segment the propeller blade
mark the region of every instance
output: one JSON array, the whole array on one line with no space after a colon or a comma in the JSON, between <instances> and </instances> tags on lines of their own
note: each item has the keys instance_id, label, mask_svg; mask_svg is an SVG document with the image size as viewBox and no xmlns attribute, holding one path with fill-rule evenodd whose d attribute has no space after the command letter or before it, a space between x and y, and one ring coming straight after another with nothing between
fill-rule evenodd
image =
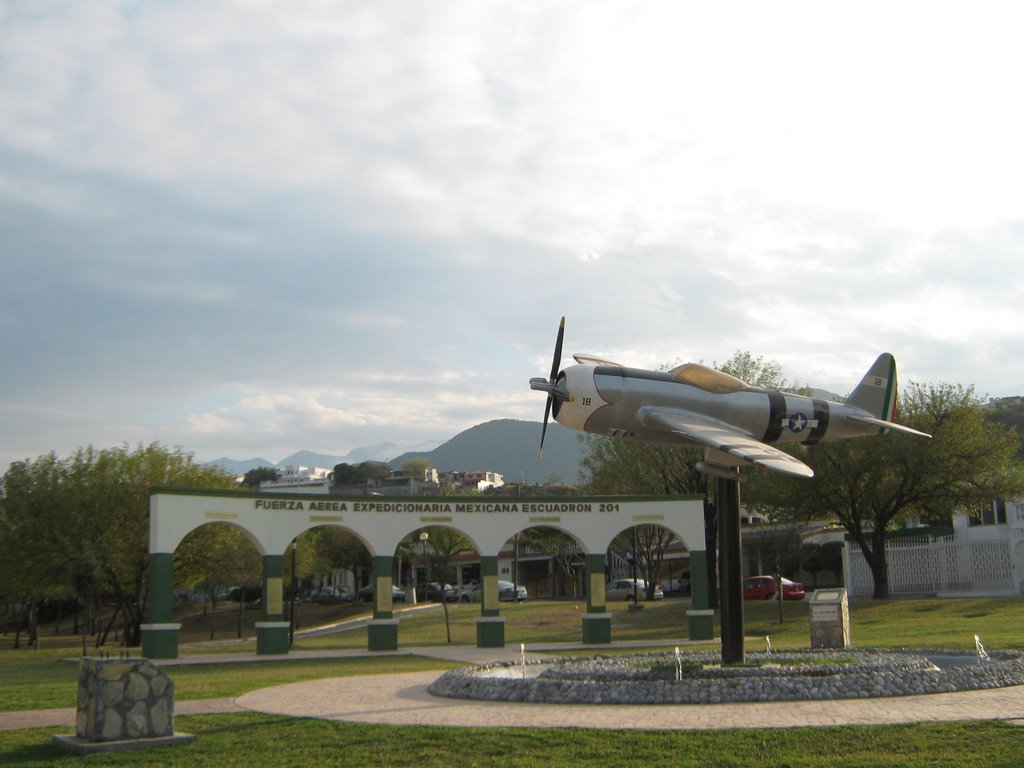
<instances>
[{"instance_id":1,"label":"propeller blade","mask_svg":"<svg viewBox=\"0 0 1024 768\"><path fill-rule=\"evenodd\" d=\"M563 316L560 321L554 353L551 371L549 378L551 383L554 384L557 378L562 355L562 351L565 323L565 317Z\"/></svg>"},{"instance_id":2,"label":"propeller blade","mask_svg":"<svg viewBox=\"0 0 1024 768\"><path fill-rule=\"evenodd\" d=\"M549 416L551 409L552 401L552 397L549 393L546 403L542 429L542 433L538 455L538 460L542 460L543 448Z\"/></svg>"},{"instance_id":3,"label":"propeller blade","mask_svg":"<svg viewBox=\"0 0 1024 768\"><path fill-rule=\"evenodd\" d=\"M555 387L557 380L562 354L562 350L564 335L565 317L561 316L554 352L551 371L548 383L548 395L546 401L539 452L538 453L538 460L542 459L544 441L553 401L555 394Z\"/></svg>"}]
</instances>

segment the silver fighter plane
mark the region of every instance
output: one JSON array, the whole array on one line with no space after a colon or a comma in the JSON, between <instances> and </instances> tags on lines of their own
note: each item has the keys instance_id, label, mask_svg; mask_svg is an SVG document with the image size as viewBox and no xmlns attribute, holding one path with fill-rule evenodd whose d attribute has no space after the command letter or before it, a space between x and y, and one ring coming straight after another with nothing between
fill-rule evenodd
<instances>
[{"instance_id":1,"label":"silver fighter plane","mask_svg":"<svg viewBox=\"0 0 1024 768\"><path fill-rule=\"evenodd\" d=\"M530 379L531 389L547 393L541 440L541 453L550 415L561 425L585 432L680 447L704 447L706 456L697 466L702 472L723 477L736 478L739 466L754 465L792 476L813 477L812 469L796 458L772 446L778 443L799 443L811 445L824 441L873 435L889 429L926 437L931 436L894 422L897 395L896 365L892 354L882 353L844 403L753 387L733 376L699 364L688 363L663 372L629 368L590 355L573 355L577 363L560 370L565 318L560 322L550 377Z\"/></svg>"}]
</instances>

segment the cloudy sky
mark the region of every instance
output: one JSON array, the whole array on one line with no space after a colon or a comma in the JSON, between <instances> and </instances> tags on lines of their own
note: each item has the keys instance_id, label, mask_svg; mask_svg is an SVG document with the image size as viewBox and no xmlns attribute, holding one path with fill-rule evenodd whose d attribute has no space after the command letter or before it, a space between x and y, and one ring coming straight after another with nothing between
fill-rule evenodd
<instances>
[{"instance_id":1,"label":"cloudy sky","mask_svg":"<svg viewBox=\"0 0 1024 768\"><path fill-rule=\"evenodd\" d=\"M846 394L881 350L896 354L901 380L974 384L981 395L1024 394L1024 50L1019 39L1024 13L1015 3L762 3L224 2L218 0L79 3L5 0L0 11L0 465L46 452L157 441L194 452L198 459L263 457L276 462L299 448L337 454L372 443L441 440L492 418L541 419L544 397L528 390L528 377L547 373L559 315L567 316L566 348L652 368L679 359L721 363L740 349L781 362L786 378Z\"/></svg>"}]
</instances>

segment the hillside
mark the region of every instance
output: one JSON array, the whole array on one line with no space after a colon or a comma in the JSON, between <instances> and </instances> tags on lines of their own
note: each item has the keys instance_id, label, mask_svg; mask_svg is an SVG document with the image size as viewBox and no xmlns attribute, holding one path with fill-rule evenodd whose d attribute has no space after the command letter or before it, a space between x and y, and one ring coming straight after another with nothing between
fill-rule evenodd
<instances>
[{"instance_id":1,"label":"hillside","mask_svg":"<svg viewBox=\"0 0 1024 768\"><path fill-rule=\"evenodd\" d=\"M223 457L205 464L220 466L237 475L257 467L296 465L332 468L339 463L357 464L365 460L385 460L391 467L400 468L408 459L423 458L438 470L491 471L501 473L508 484L520 482L532 484L551 482L577 483L582 455L582 447L578 433L553 422L549 422L543 458L539 462L537 456L542 425L538 422L504 419L491 421L469 428L431 450L408 450L393 458L381 452L398 447L393 443L355 449L345 456L339 457L300 451L275 464L261 458L239 461Z\"/></svg>"},{"instance_id":2,"label":"hillside","mask_svg":"<svg viewBox=\"0 0 1024 768\"><path fill-rule=\"evenodd\" d=\"M244 460L238 460L227 457L221 457L201 464L205 467L217 467L230 474L239 476L243 475L250 470L262 467L272 467L275 465L268 460L261 458L255 458Z\"/></svg>"},{"instance_id":3,"label":"hillside","mask_svg":"<svg viewBox=\"0 0 1024 768\"><path fill-rule=\"evenodd\" d=\"M538 422L504 419L487 422L467 429L431 451L404 453L388 463L397 469L409 459L424 458L437 470L494 471L503 475L506 484L521 482L532 484L552 481L570 483L578 482L582 451L582 445L576 432L553 422L549 422L542 460L537 457L542 425Z\"/></svg>"}]
</instances>

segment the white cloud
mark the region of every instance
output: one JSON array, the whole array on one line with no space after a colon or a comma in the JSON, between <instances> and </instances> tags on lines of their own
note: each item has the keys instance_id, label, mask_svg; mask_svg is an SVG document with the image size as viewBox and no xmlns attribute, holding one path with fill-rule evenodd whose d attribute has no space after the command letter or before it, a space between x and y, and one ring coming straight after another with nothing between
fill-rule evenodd
<instances>
[{"instance_id":1,"label":"white cloud","mask_svg":"<svg viewBox=\"0 0 1024 768\"><path fill-rule=\"evenodd\" d=\"M16 414L18 441L45 422L50 441L104 442L91 429L113 441L151 435L166 442L306 447L305 439L345 444L404 431L443 438L474 422L503 415L540 416L526 378L547 373L558 315L568 315L567 348L651 368L679 359L721 361L740 348L783 361L787 377L845 391L881 349L893 350L909 375L969 382L995 392L1024 381L1017 336L1024 317L1020 195L1024 109L1014 95L1024 56L1015 38L1021 12L1011 5L863 3L852 10L805 2L787 7L565 2L541 5L457 2L434 5L329 3L9 4L0 10L0 158L0 221L7 236L0 299L3 407ZM46 398L81 416L80 429L63 433L39 413Z\"/></svg>"},{"instance_id":2,"label":"white cloud","mask_svg":"<svg viewBox=\"0 0 1024 768\"><path fill-rule=\"evenodd\" d=\"M113 209L107 201L96 198L94 191L83 184L49 180L42 180L17 175L12 173L0 172L0 198L5 198L13 203L43 210L61 217L75 219L108 220L113 217Z\"/></svg>"}]
</instances>

